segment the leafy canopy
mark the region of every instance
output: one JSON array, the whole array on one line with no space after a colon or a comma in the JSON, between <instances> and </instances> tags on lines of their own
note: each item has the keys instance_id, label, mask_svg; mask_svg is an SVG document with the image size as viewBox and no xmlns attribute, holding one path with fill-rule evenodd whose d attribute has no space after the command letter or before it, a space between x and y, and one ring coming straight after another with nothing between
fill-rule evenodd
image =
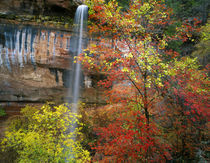
<instances>
[{"instance_id":1,"label":"leafy canopy","mask_svg":"<svg viewBox=\"0 0 210 163\"><path fill-rule=\"evenodd\" d=\"M125 11L121 8L116 0L111 0L107 3L103 0L92 0L87 2L89 9L90 26L89 27L93 40L91 44L85 52L79 58L85 68L85 71L97 72L106 76L104 80L99 81L99 84L105 87L108 101L112 105L116 105L117 116L115 121L107 126L96 129L100 138L94 148L97 151L107 156L113 156L113 159L120 161L126 159L129 161L165 161L170 158L167 144L163 140L162 132L155 127L160 126L164 128L166 133L177 134L176 143L169 138L169 143L174 149L173 157L184 156L184 160L188 157L195 156L195 148L192 142L201 136L195 132L204 127L201 123L201 119L206 116L205 112L206 106L206 74L198 70L198 66L195 59L188 57L183 57L175 50L185 42L190 40L194 32L198 32L200 28L196 28L199 22L196 18L192 22L186 21L182 22L173 20L172 11L163 1L153 0L134 0L130 1L129 8ZM166 128L162 121L167 123ZM146 144L149 143L149 148Z\"/></svg>"}]
</instances>

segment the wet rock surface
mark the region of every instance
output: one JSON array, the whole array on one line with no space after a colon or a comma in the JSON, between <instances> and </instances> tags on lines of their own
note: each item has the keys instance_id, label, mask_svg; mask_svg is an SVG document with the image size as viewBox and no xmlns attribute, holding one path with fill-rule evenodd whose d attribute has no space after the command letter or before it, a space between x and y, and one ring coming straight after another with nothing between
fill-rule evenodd
<instances>
[{"instance_id":1,"label":"wet rock surface","mask_svg":"<svg viewBox=\"0 0 210 163\"><path fill-rule=\"evenodd\" d=\"M47 101L54 101L58 103L64 102L68 97L66 97L69 86L71 87L71 82L70 76L74 73L72 69L73 61L71 42L74 38L69 31L64 31L52 29L34 27L32 26L23 26L4 24L0 24L0 103L8 102L13 104L18 103L43 103ZM91 78L84 75L82 75L82 80L80 84L80 87L82 91L80 99L84 102L92 104L100 101L100 95L99 91L95 89L96 81L93 80L94 76L93 74Z\"/></svg>"}]
</instances>

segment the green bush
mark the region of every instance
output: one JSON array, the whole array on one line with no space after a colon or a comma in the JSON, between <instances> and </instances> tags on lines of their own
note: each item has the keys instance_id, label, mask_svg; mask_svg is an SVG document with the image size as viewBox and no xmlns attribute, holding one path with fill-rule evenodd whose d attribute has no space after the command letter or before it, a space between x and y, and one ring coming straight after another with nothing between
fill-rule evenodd
<instances>
[{"instance_id":1,"label":"green bush","mask_svg":"<svg viewBox=\"0 0 210 163\"><path fill-rule=\"evenodd\" d=\"M6 113L4 109L0 107L0 117L5 116L6 116Z\"/></svg>"}]
</instances>

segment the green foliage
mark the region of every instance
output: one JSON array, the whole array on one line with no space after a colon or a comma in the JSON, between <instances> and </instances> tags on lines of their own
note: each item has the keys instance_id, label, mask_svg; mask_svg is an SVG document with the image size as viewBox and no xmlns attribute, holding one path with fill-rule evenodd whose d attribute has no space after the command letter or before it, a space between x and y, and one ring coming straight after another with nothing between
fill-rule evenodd
<instances>
[{"instance_id":1,"label":"green foliage","mask_svg":"<svg viewBox=\"0 0 210 163\"><path fill-rule=\"evenodd\" d=\"M183 52L181 51L181 47L183 43L183 42L179 40L179 41L172 40L174 41L170 41L168 44L168 48L178 52L179 53Z\"/></svg>"},{"instance_id":2,"label":"green foliage","mask_svg":"<svg viewBox=\"0 0 210 163\"><path fill-rule=\"evenodd\" d=\"M174 13L173 18L174 20L190 22L192 26L194 20L198 20L195 26L200 25L200 23L206 23L208 16L208 8L209 4L208 0L178 0L180 1L172 0L166 0L164 3L168 6L172 8ZM189 36L188 34L186 40L188 41L185 43L180 42L179 40L170 42L168 47L178 52L184 56L192 54L192 52L194 49L194 45L198 38L198 31L194 32L192 32ZM169 26L169 27L166 32L168 33L175 34L174 29L177 27L181 27L179 26L181 25L176 24ZM189 37L190 35L191 37L191 38Z\"/></svg>"},{"instance_id":3,"label":"green foliage","mask_svg":"<svg viewBox=\"0 0 210 163\"><path fill-rule=\"evenodd\" d=\"M195 57L199 57L198 58L201 64L205 66L205 65L209 63L210 45L209 47L210 43L210 25L209 21L206 25L201 28L201 38L200 42L196 45L196 49L193 53L192 55Z\"/></svg>"},{"instance_id":4,"label":"green foliage","mask_svg":"<svg viewBox=\"0 0 210 163\"><path fill-rule=\"evenodd\" d=\"M6 113L4 109L0 107L0 118L2 116L6 116Z\"/></svg>"},{"instance_id":5,"label":"green foliage","mask_svg":"<svg viewBox=\"0 0 210 163\"><path fill-rule=\"evenodd\" d=\"M2 149L6 152L12 149L17 153L17 157L16 161L21 162L80 162L84 162L89 160L89 152L81 147L82 135L81 130L83 125L79 122L78 118L82 117L70 111L70 105L66 104L56 106L48 102L39 109L31 106L27 106L20 111L23 115L20 119L15 121L13 120L5 134L5 137L2 142Z\"/></svg>"},{"instance_id":6,"label":"green foliage","mask_svg":"<svg viewBox=\"0 0 210 163\"><path fill-rule=\"evenodd\" d=\"M69 16L54 16L36 15L22 15L4 14L0 13L0 18L10 20L14 20L16 24L17 23L32 23L37 25L39 24L43 26L57 26L59 28L64 28L68 29L73 23L73 19Z\"/></svg>"},{"instance_id":7,"label":"green foliage","mask_svg":"<svg viewBox=\"0 0 210 163\"><path fill-rule=\"evenodd\" d=\"M129 6L130 0L117 0L119 6L121 6L124 10L129 8ZM106 0L107 4L110 0Z\"/></svg>"},{"instance_id":8,"label":"green foliage","mask_svg":"<svg viewBox=\"0 0 210 163\"><path fill-rule=\"evenodd\" d=\"M173 8L175 16L178 18L184 19L186 18L200 16L200 17L207 12L208 1L206 0L181 0L177 1L173 0L166 0L166 4L172 8Z\"/></svg>"},{"instance_id":9,"label":"green foliage","mask_svg":"<svg viewBox=\"0 0 210 163\"><path fill-rule=\"evenodd\" d=\"M181 46L183 43L183 41L179 40L172 40L168 42L167 49L171 49L178 52L179 53L181 53ZM177 22L175 23L170 25L166 28L165 33L166 35L173 36L175 35L177 31L176 32L177 27L181 27L182 23L181 22Z\"/></svg>"}]
</instances>

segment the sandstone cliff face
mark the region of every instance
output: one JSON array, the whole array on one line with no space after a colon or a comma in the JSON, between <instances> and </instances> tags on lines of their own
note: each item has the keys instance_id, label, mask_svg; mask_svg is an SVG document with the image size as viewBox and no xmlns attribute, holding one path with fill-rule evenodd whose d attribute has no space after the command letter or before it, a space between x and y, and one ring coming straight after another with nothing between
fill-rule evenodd
<instances>
[{"instance_id":1,"label":"sandstone cliff face","mask_svg":"<svg viewBox=\"0 0 210 163\"><path fill-rule=\"evenodd\" d=\"M41 103L48 101L64 102L66 98L70 98L71 97L66 97L68 89L73 85L71 75L74 73L72 69L72 43L71 41L75 39L72 35L71 32L37 27L0 24L0 104L11 105L9 104L15 105L18 103ZM90 103L95 103L99 98L99 92L92 87L91 79L86 76L83 76L83 80L80 84L81 89L83 90L80 99L85 102Z\"/></svg>"},{"instance_id":2,"label":"sandstone cliff face","mask_svg":"<svg viewBox=\"0 0 210 163\"><path fill-rule=\"evenodd\" d=\"M1 30L0 31L1 35L0 36L0 102L18 102L33 103L31 102L40 103L46 101L62 101L66 94L65 79L68 74L67 72L70 70L70 55L67 54L69 41L70 37L70 33L53 30L46 30L37 28L27 27L18 27L10 25L0 25ZM65 52L65 55L62 54Z\"/></svg>"},{"instance_id":3,"label":"sandstone cliff face","mask_svg":"<svg viewBox=\"0 0 210 163\"><path fill-rule=\"evenodd\" d=\"M0 12L8 13L25 14L23 13L36 14L56 15L62 14L63 15L67 14L73 17L74 14L78 5L82 4L82 0L1 0L0 3Z\"/></svg>"}]
</instances>

